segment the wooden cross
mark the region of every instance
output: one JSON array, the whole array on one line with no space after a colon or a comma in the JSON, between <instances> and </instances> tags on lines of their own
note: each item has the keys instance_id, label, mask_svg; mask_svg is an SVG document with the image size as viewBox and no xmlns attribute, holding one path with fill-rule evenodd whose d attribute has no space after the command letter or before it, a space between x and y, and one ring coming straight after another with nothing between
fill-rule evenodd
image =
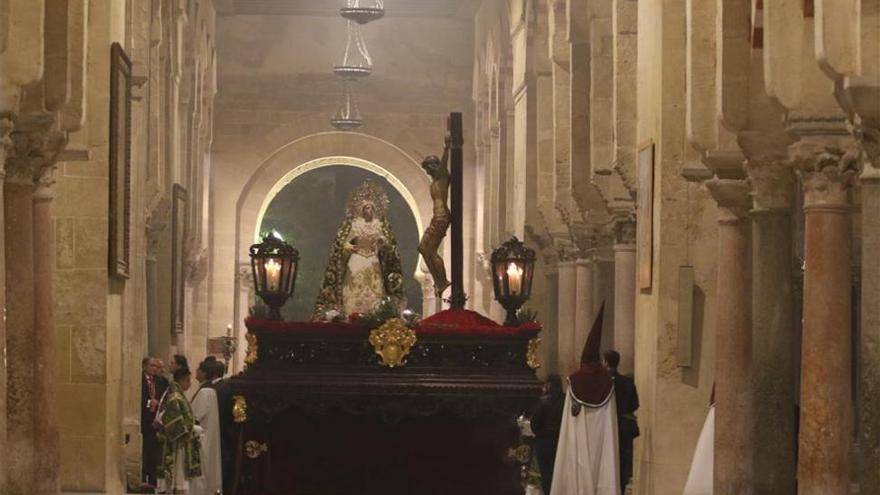
<instances>
[{"instance_id":1,"label":"wooden cross","mask_svg":"<svg viewBox=\"0 0 880 495\"><path fill-rule=\"evenodd\" d=\"M463 141L462 112L452 112L449 117L448 128L451 143L450 156L450 168L451 190L450 196L451 208L451 292L449 300L451 309L464 309L467 298L463 283L463 221L462 217L463 209Z\"/></svg>"}]
</instances>

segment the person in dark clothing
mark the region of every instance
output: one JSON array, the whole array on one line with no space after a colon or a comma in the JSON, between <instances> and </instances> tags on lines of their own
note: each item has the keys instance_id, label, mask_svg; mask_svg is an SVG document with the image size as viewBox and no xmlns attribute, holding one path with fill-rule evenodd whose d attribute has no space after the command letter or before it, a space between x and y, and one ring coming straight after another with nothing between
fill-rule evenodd
<instances>
[{"instance_id":1,"label":"person in dark clothing","mask_svg":"<svg viewBox=\"0 0 880 495\"><path fill-rule=\"evenodd\" d=\"M156 472L159 463L160 447L156 429L153 424L155 420L161 398L168 387L168 383L166 379L158 374L158 361L154 358L147 357L142 362L142 389L141 412L142 456L142 482L149 487L155 487L157 482Z\"/></svg>"},{"instance_id":2,"label":"person in dark clothing","mask_svg":"<svg viewBox=\"0 0 880 495\"><path fill-rule=\"evenodd\" d=\"M620 360L620 354L613 350L607 350L603 355L607 366L614 380L614 384L618 422L619 460L621 482L620 485L622 494L632 477L633 469L633 440L640 435L635 412L639 407L638 394L632 377L618 373L618 367Z\"/></svg>"},{"instance_id":3,"label":"person in dark clothing","mask_svg":"<svg viewBox=\"0 0 880 495\"><path fill-rule=\"evenodd\" d=\"M553 472L560 429L565 399L559 375L550 375L545 385L544 392L532 416L530 424L532 430L535 435L535 452L537 456L541 477L542 488L545 494L549 494L551 489Z\"/></svg>"},{"instance_id":4,"label":"person in dark clothing","mask_svg":"<svg viewBox=\"0 0 880 495\"><path fill-rule=\"evenodd\" d=\"M169 370L172 376L179 370L183 369L189 371L188 360L184 355L179 354L175 354L170 364L170 368Z\"/></svg>"}]
</instances>

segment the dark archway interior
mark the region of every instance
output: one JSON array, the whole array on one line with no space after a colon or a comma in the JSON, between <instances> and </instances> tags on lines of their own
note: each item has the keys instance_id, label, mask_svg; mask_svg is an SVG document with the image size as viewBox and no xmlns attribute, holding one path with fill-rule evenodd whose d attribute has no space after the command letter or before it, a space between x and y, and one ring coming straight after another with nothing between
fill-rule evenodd
<instances>
[{"instance_id":1,"label":"dark archway interior","mask_svg":"<svg viewBox=\"0 0 880 495\"><path fill-rule=\"evenodd\" d=\"M383 185L390 201L388 216L398 242L405 279L405 289L409 308L421 314L422 308L421 288L413 276L419 259L417 249L420 236L414 214L400 193L381 176L360 168L346 165L335 165L312 170L298 177L285 186L271 201L261 222L260 233L274 229L299 250L301 259L294 297L281 309L285 320L307 320L311 318L313 307L332 247L335 236L343 220L346 201L350 191L367 179L374 179Z\"/></svg>"}]
</instances>

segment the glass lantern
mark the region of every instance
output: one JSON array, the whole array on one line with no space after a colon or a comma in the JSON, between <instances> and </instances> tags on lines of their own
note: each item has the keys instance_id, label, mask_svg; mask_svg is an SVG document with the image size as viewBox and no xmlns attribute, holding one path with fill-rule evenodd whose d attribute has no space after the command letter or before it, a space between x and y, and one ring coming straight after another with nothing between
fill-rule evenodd
<instances>
[{"instance_id":1,"label":"glass lantern","mask_svg":"<svg viewBox=\"0 0 880 495\"><path fill-rule=\"evenodd\" d=\"M535 250L528 248L514 236L493 251L491 256L492 276L495 298L506 310L505 326L515 326L519 324L516 314L517 310L530 298L536 255Z\"/></svg>"},{"instance_id":2,"label":"glass lantern","mask_svg":"<svg viewBox=\"0 0 880 495\"><path fill-rule=\"evenodd\" d=\"M270 318L274 320L281 320L280 309L292 295L294 291L299 259L299 253L294 247L284 241L277 232L273 231L263 235L262 242L252 245L249 251L256 294L261 298L270 309Z\"/></svg>"}]
</instances>

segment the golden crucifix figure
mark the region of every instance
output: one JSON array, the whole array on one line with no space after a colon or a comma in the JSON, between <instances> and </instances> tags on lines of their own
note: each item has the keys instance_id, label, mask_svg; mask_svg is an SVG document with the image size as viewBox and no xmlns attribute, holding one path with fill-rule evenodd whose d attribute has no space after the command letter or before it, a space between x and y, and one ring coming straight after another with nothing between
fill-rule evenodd
<instances>
[{"instance_id":1,"label":"golden crucifix figure","mask_svg":"<svg viewBox=\"0 0 880 495\"><path fill-rule=\"evenodd\" d=\"M434 281L435 294L439 297L451 284L447 278L444 262L438 251L441 243L451 222L451 215L447 202L450 184L450 176L447 166L450 144L450 137L446 136L443 156L440 160L435 155L426 156L422 162L422 167L431 178L430 192L433 203L433 214L430 224L423 234L418 249L428 268Z\"/></svg>"}]
</instances>

